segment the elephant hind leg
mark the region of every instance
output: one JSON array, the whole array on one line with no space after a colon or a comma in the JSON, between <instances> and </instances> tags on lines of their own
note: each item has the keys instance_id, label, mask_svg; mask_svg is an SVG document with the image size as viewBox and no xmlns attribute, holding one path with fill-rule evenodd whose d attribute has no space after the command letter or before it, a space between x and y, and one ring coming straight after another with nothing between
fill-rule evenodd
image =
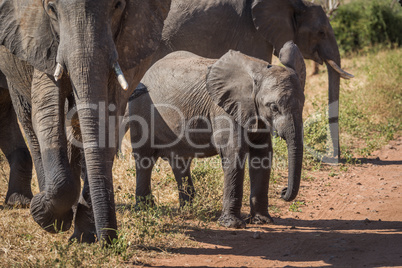
<instances>
[{"instance_id":1,"label":"elephant hind leg","mask_svg":"<svg viewBox=\"0 0 402 268\"><path fill-rule=\"evenodd\" d=\"M7 156L8 161L10 165L10 177L8 190L6 196L5 203L10 206L26 208L29 207L31 200L33 196L31 189L32 169L32 162L30 154L27 148L18 148Z\"/></svg>"},{"instance_id":2,"label":"elephant hind leg","mask_svg":"<svg viewBox=\"0 0 402 268\"><path fill-rule=\"evenodd\" d=\"M10 166L10 170L8 190L6 196L5 203L10 206L19 207L29 207L29 205L33 196L31 190L32 168L32 161L30 153L26 145L18 124L16 115L14 111L8 91L5 89L0 89L0 148L5 155Z\"/></svg>"},{"instance_id":3,"label":"elephant hind leg","mask_svg":"<svg viewBox=\"0 0 402 268\"><path fill-rule=\"evenodd\" d=\"M194 186L192 181L190 168L192 159L186 159L178 157L175 157L168 160L173 172L178 185L180 207L185 207L186 203L191 204L194 198L195 194Z\"/></svg>"},{"instance_id":4,"label":"elephant hind leg","mask_svg":"<svg viewBox=\"0 0 402 268\"><path fill-rule=\"evenodd\" d=\"M132 153L135 159L136 171L136 206L141 207L145 205L148 206L154 206L154 199L151 192L151 178L152 170L158 158L149 154L144 155L139 153Z\"/></svg>"}]
</instances>

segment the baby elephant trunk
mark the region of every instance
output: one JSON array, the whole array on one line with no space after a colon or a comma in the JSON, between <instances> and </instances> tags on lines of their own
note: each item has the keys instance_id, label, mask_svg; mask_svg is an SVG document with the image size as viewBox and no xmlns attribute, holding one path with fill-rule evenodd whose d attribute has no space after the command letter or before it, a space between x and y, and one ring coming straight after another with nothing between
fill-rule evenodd
<instances>
[{"instance_id":1,"label":"baby elephant trunk","mask_svg":"<svg viewBox=\"0 0 402 268\"><path fill-rule=\"evenodd\" d=\"M282 198L287 201L291 201L296 198L299 190L300 184L301 174L303 155L303 130L301 121L301 117L300 120L293 120L287 128L284 134L284 138L286 139L288 151L288 186L283 189L281 195Z\"/></svg>"}]
</instances>

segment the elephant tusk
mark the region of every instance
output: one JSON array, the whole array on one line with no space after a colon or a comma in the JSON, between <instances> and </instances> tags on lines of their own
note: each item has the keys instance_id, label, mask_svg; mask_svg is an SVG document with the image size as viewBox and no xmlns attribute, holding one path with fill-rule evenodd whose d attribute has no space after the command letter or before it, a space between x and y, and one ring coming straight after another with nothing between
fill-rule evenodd
<instances>
[{"instance_id":1,"label":"elephant tusk","mask_svg":"<svg viewBox=\"0 0 402 268\"><path fill-rule=\"evenodd\" d=\"M55 81L57 82L62 77L64 70L63 66L59 63L57 63L56 69L54 75Z\"/></svg>"},{"instance_id":2,"label":"elephant tusk","mask_svg":"<svg viewBox=\"0 0 402 268\"><path fill-rule=\"evenodd\" d=\"M354 75L348 73L341 69L334 61L330 60L326 60L326 61L333 69L339 73L341 77L345 79L349 79L354 77Z\"/></svg>"},{"instance_id":3,"label":"elephant tusk","mask_svg":"<svg viewBox=\"0 0 402 268\"><path fill-rule=\"evenodd\" d=\"M120 85L123 89L123 90L127 90L128 88L128 84L120 67L117 61L113 66L113 68L117 77L117 79Z\"/></svg>"}]
</instances>

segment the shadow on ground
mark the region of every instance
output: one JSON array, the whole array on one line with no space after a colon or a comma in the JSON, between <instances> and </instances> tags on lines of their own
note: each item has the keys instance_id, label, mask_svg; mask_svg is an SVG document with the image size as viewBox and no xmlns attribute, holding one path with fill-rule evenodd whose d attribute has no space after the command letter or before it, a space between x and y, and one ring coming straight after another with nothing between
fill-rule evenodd
<instances>
[{"instance_id":1,"label":"shadow on ground","mask_svg":"<svg viewBox=\"0 0 402 268\"><path fill-rule=\"evenodd\" d=\"M276 219L276 224L259 226L248 225L253 229L237 230L191 230L187 233L196 241L206 244L205 248L180 248L174 252L184 255L202 255L206 258L217 255L226 256L258 257L262 260L289 262L310 262L321 261L329 265L338 266L357 267L402 266L402 222L342 220L310 220ZM259 235L257 240L255 233L258 229Z\"/></svg>"}]
</instances>

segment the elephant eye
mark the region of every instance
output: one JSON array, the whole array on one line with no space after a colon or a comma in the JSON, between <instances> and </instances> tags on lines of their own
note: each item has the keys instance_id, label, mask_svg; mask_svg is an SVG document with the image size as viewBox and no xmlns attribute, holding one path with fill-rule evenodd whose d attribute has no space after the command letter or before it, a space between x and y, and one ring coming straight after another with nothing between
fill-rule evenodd
<instances>
[{"instance_id":1,"label":"elephant eye","mask_svg":"<svg viewBox=\"0 0 402 268\"><path fill-rule=\"evenodd\" d=\"M273 104L270 105L270 107L273 113L278 113L279 111L279 109L277 105L273 103Z\"/></svg>"},{"instance_id":2,"label":"elephant eye","mask_svg":"<svg viewBox=\"0 0 402 268\"><path fill-rule=\"evenodd\" d=\"M121 1L117 1L115 4L114 8L116 9L114 10L119 10L117 9L123 10L125 6L125 2Z\"/></svg>"},{"instance_id":3,"label":"elephant eye","mask_svg":"<svg viewBox=\"0 0 402 268\"><path fill-rule=\"evenodd\" d=\"M54 19L57 19L57 13L56 8L54 4L55 3L48 3L47 9L49 16L50 16Z\"/></svg>"},{"instance_id":4,"label":"elephant eye","mask_svg":"<svg viewBox=\"0 0 402 268\"><path fill-rule=\"evenodd\" d=\"M318 34L319 37L323 39L323 37L324 39L326 35L324 31L319 31Z\"/></svg>"}]
</instances>

